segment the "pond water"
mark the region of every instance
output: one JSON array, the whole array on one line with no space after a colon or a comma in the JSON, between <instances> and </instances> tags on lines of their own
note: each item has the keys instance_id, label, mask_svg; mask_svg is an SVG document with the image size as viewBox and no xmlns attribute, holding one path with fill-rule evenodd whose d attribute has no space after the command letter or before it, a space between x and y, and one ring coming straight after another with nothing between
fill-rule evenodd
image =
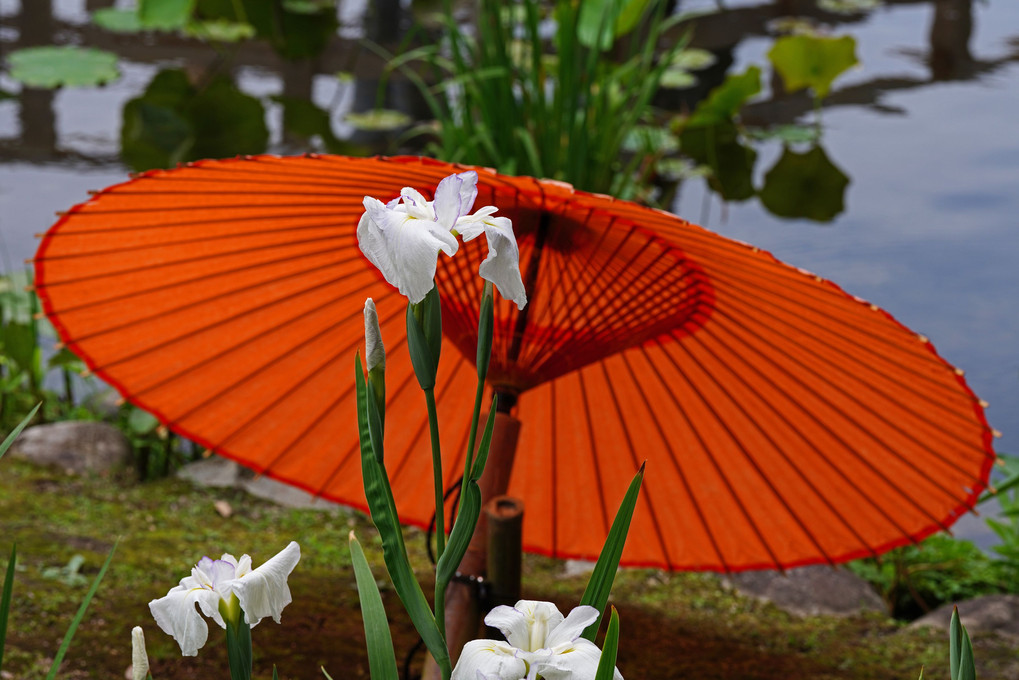
<instances>
[{"instance_id":1,"label":"pond water","mask_svg":"<svg viewBox=\"0 0 1019 680\"><path fill-rule=\"evenodd\" d=\"M815 272L887 310L907 326L930 337L944 358L965 370L970 387L989 403L988 419L1002 434L999 451L1019 453L1019 130L1019 4L1008 0L910 0L885 2L867 10L843 15L822 10L811 0L724 2L724 12L712 1L682 4L682 10L713 10L699 21L693 44L711 50L719 60L707 80L757 64L766 72L776 18L808 15L836 35L854 35L861 64L838 80L822 111L824 172L849 181L844 191L816 186L802 200L817 201L827 221L794 217L763 199L770 172L788 153L779 141L758 142L750 179L758 194L742 201L724 202L702 178L685 179L672 202L673 212L731 237L756 244L790 263ZM34 234L50 227L55 212L87 199L87 191L123 181L139 149L122 149L121 135L127 103L142 94L160 71L172 68L199 71L217 55L199 43L170 36L125 37L104 33L89 24L89 12L113 3L90 0L55 0L51 15L44 0L0 0L0 49L5 54L14 48L55 42L97 45L120 54L121 78L101 88L68 88L56 91L24 90L5 73L0 74L0 89L18 96L0 99L0 228L3 270L20 269L36 248ZM378 72L352 39L378 28L364 27L365 3L343 3L338 11L335 36L315 67L287 66L265 47L245 46L235 55L231 72L236 84L212 108L256 101L264 113L266 139L254 141L269 153L359 149L367 136L343 121L348 112L369 110L374 104ZM786 95L765 78L765 92L744 110L744 122L767 124L814 120L808 97ZM964 518L957 533L986 544L990 538L980 519ZM387 106L414 111L415 98L397 84L389 90ZM297 102L314 104L301 119ZM210 150L229 149L231 145L210 143ZM352 78L336 78L337 71L352 71Z\"/></svg>"}]
</instances>

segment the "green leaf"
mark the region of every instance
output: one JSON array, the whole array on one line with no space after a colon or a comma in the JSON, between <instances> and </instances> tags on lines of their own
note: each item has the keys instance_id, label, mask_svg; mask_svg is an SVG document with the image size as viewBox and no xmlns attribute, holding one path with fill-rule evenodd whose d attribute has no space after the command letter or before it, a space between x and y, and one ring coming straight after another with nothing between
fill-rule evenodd
<instances>
[{"instance_id":1,"label":"green leaf","mask_svg":"<svg viewBox=\"0 0 1019 680\"><path fill-rule=\"evenodd\" d=\"M8 618L12 599L12 593L15 567L16 563L16 545L12 545L12 549L7 568L1 596L0 597L0 671L2 671Z\"/></svg>"},{"instance_id":2,"label":"green leaf","mask_svg":"<svg viewBox=\"0 0 1019 680\"><path fill-rule=\"evenodd\" d=\"M12 431L4 440L0 445L0 458L2 458L6 452L29 423L43 404L39 403L29 413Z\"/></svg>"},{"instance_id":3,"label":"green leaf","mask_svg":"<svg viewBox=\"0 0 1019 680\"><path fill-rule=\"evenodd\" d=\"M493 338L494 320L494 298L490 284L486 284L479 314L478 341L476 356L476 365L478 378L483 381L487 375L490 359Z\"/></svg>"},{"instance_id":4,"label":"green leaf","mask_svg":"<svg viewBox=\"0 0 1019 680\"><path fill-rule=\"evenodd\" d=\"M142 435L147 434L155 430L160 424L158 419L150 413L134 406L130 411L127 420L127 424L130 430L135 434Z\"/></svg>"},{"instance_id":5,"label":"green leaf","mask_svg":"<svg viewBox=\"0 0 1019 680\"><path fill-rule=\"evenodd\" d=\"M786 91L791 92L810 87L818 98L824 98L828 93L832 82L841 74L858 62L855 53L856 40L851 36L844 36L837 38L806 35L795 35L779 38L767 54L773 66L783 79Z\"/></svg>"},{"instance_id":6,"label":"green leaf","mask_svg":"<svg viewBox=\"0 0 1019 680\"><path fill-rule=\"evenodd\" d=\"M191 18L196 0L138 0L138 14L141 25L146 29L165 30L173 30L183 28Z\"/></svg>"},{"instance_id":7,"label":"green leaf","mask_svg":"<svg viewBox=\"0 0 1019 680\"><path fill-rule=\"evenodd\" d=\"M686 128L701 126L708 126L731 121L738 113L747 100L759 93L761 89L760 80L760 68L751 65L743 74L728 75L722 84L712 90L706 99L702 101L685 124Z\"/></svg>"},{"instance_id":8,"label":"green leaf","mask_svg":"<svg viewBox=\"0 0 1019 680\"><path fill-rule=\"evenodd\" d=\"M432 289L427 293L423 301L422 328L425 339L431 352L434 370L437 372L441 355L442 335L441 307L438 287L433 285Z\"/></svg>"},{"instance_id":9,"label":"green leaf","mask_svg":"<svg viewBox=\"0 0 1019 680\"><path fill-rule=\"evenodd\" d=\"M756 194L753 184L753 172L758 153L750 146L742 144L736 127L730 120L708 126L686 127L679 136L682 153L695 161L698 166L710 167L709 186L727 201L740 201L749 199Z\"/></svg>"},{"instance_id":10,"label":"green leaf","mask_svg":"<svg viewBox=\"0 0 1019 680\"><path fill-rule=\"evenodd\" d=\"M138 33L143 29L140 18L136 9L121 9L109 7L96 10L91 14L92 23L101 28L111 32L127 34Z\"/></svg>"},{"instance_id":11,"label":"green leaf","mask_svg":"<svg viewBox=\"0 0 1019 680\"><path fill-rule=\"evenodd\" d=\"M378 460L372 449L367 410L367 387L359 354L355 357L355 385L363 480L371 517L382 539L384 560L397 593L402 601L415 628L438 665L448 675L451 671L449 656L445 641L438 628L431 610L409 563L392 492L384 466Z\"/></svg>"},{"instance_id":12,"label":"green leaf","mask_svg":"<svg viewBox=\"0 0 1019 680\"><path fill-rule=\"evenodd\" d=\"M644 474L644 463L631 482L616 515L600 555L581 600L580 604L595 607L599 612L599 618L586 629L582 637L593 642L596 637L623 550L629 527L639 494Z\"/></svg>"},{"instance_id":13,"label":"green leaf","mask_svg":"<svg viewBox=\"0 0 1019 680\"><path fill-rule=\"evenodd\" d=\"M594 680L613 680L618 647L619 628L618 614L615 607L612 607L609 624L605 638L601 655Z\"/></svg>"},{"instance_id":14,"label":"green leaf","mask_svg":"<svg viewBox=\"0 0 1019 680\"><path fill-rule=\"evenodd\" d=\"M950 680L959 680L959 675L961 662L962 640L962 627L959 618L957 607L954 607L950 622L949 634L950 636Z\"/></svg>"},{"instance_id":15,"label":"green leaf","mask_svg":"<svg viewBox=\"0 0 1019 680\"><path fill-rule=\"evenodd\" d=\"M479 487L475 480L471 479L465 483L457 516L448 541L436 565L436 592L443 592L459 566L473 536L480 513L482 499Z\"/></svg>"},{"instance_id":16,"label":"green leaf","mask_svg":"<svg viewBox=\"0 0 1019 680\"><path fill-rule=\"evenodd\" d=\"M645 11L650 4L650 0L584 0L580 5L577 27L577 40L585 47L605 51L611 48L614 41L632 31L638 24Z\"/></svg>"},{"instance_id":17,"label":"green leaf","mask_svg":"<svg viewBox=\"0 0 1019 680\"><path fill-rule=\"evenodd\" d=\"M798 153L787 147L778 161L766 174L760 193L761 202L768 211L777 216L785 218L804 218L819 222L828 222L844 211L844 195L850 180L828 157L819 145L806 152Z\"/></svg>"},{"instance_id":18,"label":"green leaf","mask_svg":"<svg viewBox=\"0 0 1019 680\"><path fill-rule=\"evenodd\" d=\"M706 50L695 48L687 48L677 52L670 62L670 68L680 69L686 71L693 71L705 69L717 62L717 59L713 53Z\"/></svg>"},{"instance_id":19,"label":"green leaf","mask_svg":"<svg viewBox=\"0 0 1019 680\"><path fill-rule=\"evenodd\" d=\"M962 637L961 650L959 662L959 674L955 680L975 680L975 662L973 652L972 644L966 628L960 624L962 631Z\"/></svg>"},{"instance_id":20,"label":"green leaf","mask_svg":"<svg viewBox=\"0 0 1019 680\"><path fill-rule=\"evenodd\" d=\"M748 136L755 140L778 140L786 144L802 144L806 143L815 144L821 139L821 128L815 125L787 124L764 128L752 128L745 131Z\"/></svg>"},{"instance_id":21,"label":"green leaf","mask_svg":"<svg viewBox=\"0 0 1019 680\"><path fill-rule=\"evenodd\" d=\"M111 549L105 562L97 575L71 623L55 656L46 680L54 680L64 657L70 645L75 633L99 587L104 577L119 544L119 538Z\"/></svg>"},{"instance_id":22,"label":"green leaf","mask_svg":"<svg viewBox=\"0 0 1019 680\"><path fill-rule=\"evenodd\" d=\"M835 13L848 15L853 14L861 14L878 8L883 4L882 0L817 0L817 7L822 10Z\"/></svg>"},{"instance_id":23,"label":"green leaf","mask_svg":"<svg viewBox=\"0 0 1019 680\"><path fill-rule=\"evenodd\" d=\"M185 33L192 37L205 41L224 43L232 43L253 38L256 33L254 27L247 23L231 21L222 19L215 20L191 22L185 26Z\"/></svg>"},{"instance_id":24,"label":"green leaf","mask_svg":"<svg viewBox=\"0 0 1019 680\"><path fill-rule=\"evenodd\" d=\"M410 124L412 120L407 114L400 111L381 109L375 109L365 112L353 112L346 115L343 121L360 130L371 131L389 131L402 129Z\"/></svg>"},{"instance_id":25,"label":"green leaf","mask_svg":"<svg viewBox=\"0 0 1019 680\"><path fill-rule=\"evenodd\" d=\"M489 454L491 440L493 435L495 415L497 411L498 398L497 394L493 399L491 408L487 417L486 424L478 450L477 456L472 467L470 475L470 479L476 481L480 480L487 462L487 458Z\"/></svg>"},{"instance_id":26,"label":"green leaf","mask_svg":"<svg viewBox=\"0 0 1019 680\"><path fill-rule=\"evenodd\" d=\"M39 354L36 335L31 323L25 323L9 322L0 331L0 341L5 355L18 367L27 372L36 372L37 358Z\"/></svg>"},{"instance_id":27,"label":"green leaf","mask_svg":"<svg viewBox=\"0 0 1019 680\"><path fill-rule=\"evenodd\" d=\"M40 88L54 88L64 86L95 86L116 80L120 74L117 64L118 58L116 54L93 48L84 48L72 46L46 46L20 49L10 53L8 60L10 76L27 87Z\"/></svg>"},{"instance_id":28,"label":"green leaf","mask_svg":"<svg viewBox=\"0 0 1019 680\"><path fill-rule=\"evenodd\" d=\"M369 660L370 680L400 680L388 621L382 599L376 582L362 548L351 531L349 541L350 551L357 585L362 614Z\"/></svg>"},{"instance_id":29,"label":"green leaf","mask_svg":"<svg viewBox=\"0 0 1019 680\"><path fill-rule=\"evenodd\" d=\"M697 77L688 71L680 68L669 68L664 71L660 81L661 87L672 89L684 89L695 86L698 81Z\"/></svg>"}]
</instances>

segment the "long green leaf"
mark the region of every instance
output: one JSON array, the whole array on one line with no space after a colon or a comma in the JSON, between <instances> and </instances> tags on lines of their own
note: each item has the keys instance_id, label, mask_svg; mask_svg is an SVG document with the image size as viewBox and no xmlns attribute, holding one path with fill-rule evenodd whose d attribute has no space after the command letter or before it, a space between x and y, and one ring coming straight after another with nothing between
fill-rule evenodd
<instances>
[{"instance_id":1,"label":"long green leaf","mask_svg":"<svg viewBox=\"0 0 1019 680\"><path fill-rule=\"evenodd\" d=\"M16 545L12 545L11 553L3 586L2 595L0 598L0 671L2 671L3 665L3 655L5 646L6 634L9 612L11 604L16 558Z\"/></svg>"},{"instance_id":2,"label":"long green leaf","mask_svg":"<svg viewBox=\"0 0 1019 680\"><path fill-rule=\"evenodd\" d=\"M409 303L407 309L406 325L407 329L407 345L414 371L421 388L425 390L434 388L435 383L436 367L432 353L429 347L425 332L415 312L415 305Z\"/></svg>"},{"instance_id":3,"label":"long green leaf","mask_svg":"<svg viewBox=\"0 0 1019 680\"><path fill-rule=\"evenodd\" d=\"M353 532L350 532L349 541L350 551L360 600L369 661L370 676L372 680L399 680L399 675L388 620L379 590L363 551Z\"/></svg>"},{"instance_id":4,"label":"long green leaf","mask_svg":"<svg viewBox=\"0 0 1019 680\"><path fill-rule=\"evenodd\" d=\"M55 656L46 680L53 680L68 649L79 625L83 618L103 579L119 544L119 538L111 549L105 562L98 573L72 621Z\"/></svg>"},{"instance_id":5,"label":"long green leaf","mask_svg":"<svg viewBox=\"0 0 1019 680\"><path fill-rule=\"evenodd\" d=\"M959 674L955 680L975 680L975 663L972 645L967 631L962 625L962 637L961 650L959 662Z\"/></svg>"},{"instance_id":6,"label":"long green leaf","mask_svg":"<svg viewBox=\"0 0 1019 680\"><path fill-rule=\"evenodd\" d=\"M38 403L32 410L14 429L4 440L0 445L0 459L5 453L39 410L42 404Z\"/></svg>"},{"instance_id":7,"label":"long green leaf","mask_svg":"<svg viewBox=\"0 0 1019 680\"><path fill-rule=\"evenodd\" d=\"M498 400L498 396L494 395L492 405L487 418L486 424L478 450L477 457L472 467L470 474L470 479L474 481L480 480L486 465L494 429L495 413L497 412Z\"/></svg>"},{"instance_id":8,"label":"long green leaf","mask_svg":"<svg viewBox=\"0 0 1019 680\"><path fill-rule=\"evenodd\" d=\"M355 381L363 479L367 499L372 519L382 539L384 559L395 589L405 607L412 622L432 656L447 678L451 670L450 661L444 638L440 633L431 610L409 563L394 500L384 466L377 459L372 449L367 413L367 389L359 353L355 359Z\"/></svg>"},{"instance_id":9,"label":"long green leaf","mask_svg":"<svg viewBox=\"0 0 1019 680\"><path fill-rule=\"evenodd\" d=\"M604 643L595 678L594 680L613 680L618 647L619 627L618 614L615 608L612 606L610 619Z\"/></svg>"},{"instance_id":10,"label":"long green leaf","mask_svg":"<svg viewBox=\"0 0 1019 680\"><path fill-rule=\"evenodd\" d=\"M482 499L479 487L475 480L468 480L462 492L460 509L444 551L438 561L436 567L436 593L443 592L459 566L472 538L480 513Z\"/></svg>"},{"instance_id":11,"label":"long green leaf","mask_svg":"<svg viewBox=\"0 0 1019 680\"><path fill-rule=\"evenodd\" d=\"M957 606L953 611L950 621L949 635L950 649L950 680L958 680L962 641L961 626L959 619Z\"/></svg>"},{"instance_id":12,"label":"long green leaf","mask_svg":"<svg viewBox=\"0 0 1019 680\"><path fill-rule=\"evenodd\" d=\"M600 613L599 618L584 631L583 637L593 642L597 634L604 611L619 563L643 479L645 465L643 463L633 479L618 510L600 555L583 596L579 604L594 606Z\"/></svg>"}]
</instances>

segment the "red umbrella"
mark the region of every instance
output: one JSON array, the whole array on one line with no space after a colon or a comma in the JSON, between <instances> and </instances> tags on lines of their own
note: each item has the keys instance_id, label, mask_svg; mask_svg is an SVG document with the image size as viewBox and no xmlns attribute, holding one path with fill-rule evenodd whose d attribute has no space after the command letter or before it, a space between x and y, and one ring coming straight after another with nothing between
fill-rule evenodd
<instances>
[{"instance_id":1,"label":"red umbrella","mask_svg":"<svg viewBox=\"0 0 1019 680\"><path fill-rule=\"evenodd\" d=\"M525 501L524 549L560 557L596 557L624 488L641 461L647 459L647 476L622 563L694 570L781 568L867 556L925 537L952 524L985 489L994 454L982 406L953 367L939 357L930 343L879 309L754 247L728 240L665 212L575 190L562 183L479 171L477 206L494 205L514 222L530 304L521 312L509 301L497 300L495 345L489 379L522 424L509 493ZM147 172L72 209L45 235L36 259L36 290L64 342L129 400L152 412L175 431L262 473L328 498L364 509L352 382L352 355L363 343L362 303L370 295L377 302L387 347L388 404L386 460L402 520L426 526L434 510L426 416L404 345L405 300L362 258L354 235L365 195L388 201L409 185L428 195L441 178L466 168L419 158L366 159L311 155L196 162L173 170ZM473 363L483 244L477 238L452 259L441 257L437 276L447 339L437 389L447 485L462 471L475 378Z\"/></svg>"}]
</instances>

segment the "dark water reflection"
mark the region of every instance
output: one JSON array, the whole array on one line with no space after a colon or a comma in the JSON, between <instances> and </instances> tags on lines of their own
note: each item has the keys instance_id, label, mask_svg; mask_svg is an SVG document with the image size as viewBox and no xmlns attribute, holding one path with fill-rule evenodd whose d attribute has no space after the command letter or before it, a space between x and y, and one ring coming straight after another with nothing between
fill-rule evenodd
<instances>
[{"instance_id":1,"label":"dark water reflection","mask_svg":"<svg viewBox=\"0 0 1019 680\"><path fill-rule=\"evenodd\" d=\"M684 136L683 148L693 162L714 169L714 176L662 184L675 212L725 234L769 249L782 259L818 273L889 310L906 325L931 337L943 356L965 370L972 389L992 404L987 417L1003 433L1000 450L1019 453L1019 136L1015 123L1019 94L1019 4L1006 0L892 0L869 12L838 14L821 10L813 0L775 0L771 2L726 2L727 9L697 19L694 46L712 51L716 63L701 71L696 86L663 92L655 103L671 111L690 109L727 75L757 64L768 74L766 55L780 19L798 16L836 35L855 35L861 66L837 80L822 112L823 134L815 141L749 140L732 126ZM124 180L126 172L201 157L256 153L296 153L312 150L351 154L415 150L391 132L359 130L344 120L348 113L370 111L379 103L421 121L429 116L418 91L405 79L395 76L379 97L383 61L351 38L366 34L394 53L415 18L398 1L347 3L321 21L298 19L276 41L254 41L219 52L197 41L167 35L134 37L111 34L88 24L87 12L112 3L95 0L0 0L0 50L56 43L88 44L120 54L122 78L101 89L29 90L0 74L0 88L17 96L0 100L0 211L5 271L35 252L33 234L49 227L54 212L86 199L86 191ZM758 128L813 121L814 101L805 93L786 94L775 76L765 76L763 94L744 109L743 124ZM716 8L714 0L681 3L683 11Z\"/></svg>"}]
</instances>

